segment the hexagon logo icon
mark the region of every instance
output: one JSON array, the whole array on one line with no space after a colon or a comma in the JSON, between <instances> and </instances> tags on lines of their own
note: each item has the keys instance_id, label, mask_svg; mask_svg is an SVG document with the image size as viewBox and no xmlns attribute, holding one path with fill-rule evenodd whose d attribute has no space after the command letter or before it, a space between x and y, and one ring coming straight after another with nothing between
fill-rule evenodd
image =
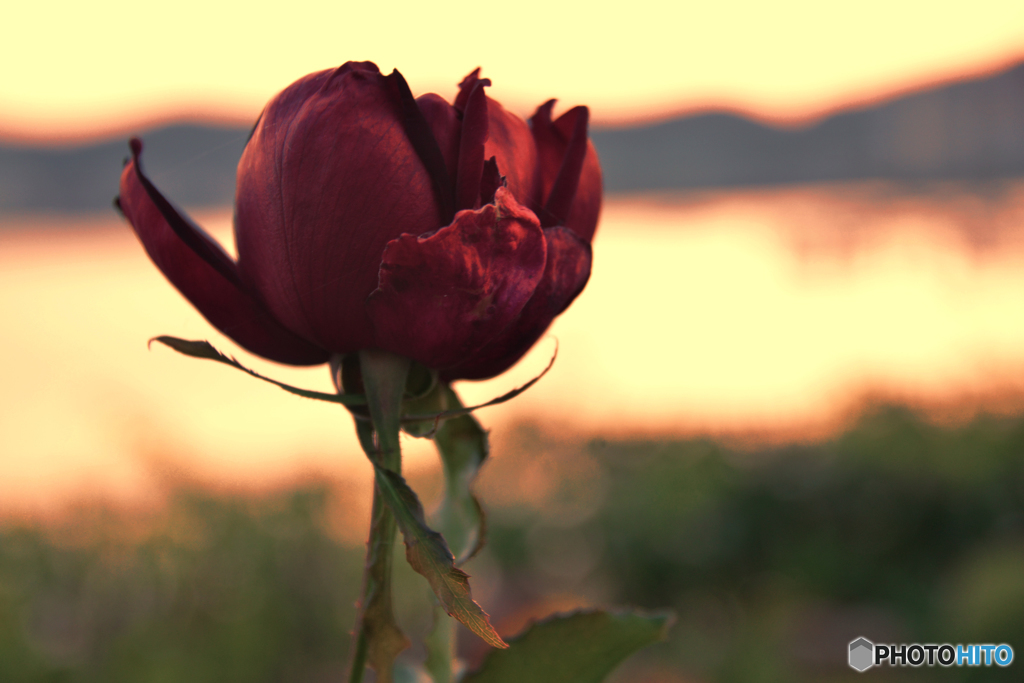
<instances>
[{"instance_id":1,"label":"hexagon logo icon","mask_svg":"<svg viewBox=\"0 0 1024 683\"><path fill-rule=\"evenodd\" d=\"M849 666L861 673L862 672L873 666L873 656L874 644L863 637L860 637L849 643Z\"/></svg>"}]
</instances>

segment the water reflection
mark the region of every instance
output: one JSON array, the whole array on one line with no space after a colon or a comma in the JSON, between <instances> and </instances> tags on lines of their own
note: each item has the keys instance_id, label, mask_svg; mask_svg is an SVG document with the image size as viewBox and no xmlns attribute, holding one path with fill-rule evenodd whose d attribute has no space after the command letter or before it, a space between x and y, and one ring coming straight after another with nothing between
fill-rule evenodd
<instances>
[{"instance_id":1,"label":"water reflection","mask_svg":"<svg viewBox=\"0 0 1024 683\"><path fill-rule=\"evenodd\" d=\"M559 359L549 377L517 400L480 415L497 432L516 421L535 418L570 433L751 433L778 438L818 436L835 428L871 391L928 405L969 406L997 400L1014 409L1024 385L1024 183L1005 183L983 193L954 184L909 188L872 184L668 197L625 198L609 201L596 241L594 275L586 292L551 330L560 343ZM8 221L0 235L0 312L5 324L0 346L0 438L2 497L6 506L48 505L87 492L143 500L153 492L155 472L170 471L229 487L257 485L314 471L334 475L361 461L347 418L333 406L300 400L227 369L144 346L156 334L209 339L230 353L237 348L210 328L152 267L128 229L112 218ZM555 344L547 340L506 376L461 388L467 401L487 400L526 380L545 366ZM325 370L281 368L246 356L255 368L294 383L329 391ZM197 217L224 241L230 243L229 212ZM422 466L432 456L425 442L410 442L410 467Z\"/></svg>"}]
</instances>

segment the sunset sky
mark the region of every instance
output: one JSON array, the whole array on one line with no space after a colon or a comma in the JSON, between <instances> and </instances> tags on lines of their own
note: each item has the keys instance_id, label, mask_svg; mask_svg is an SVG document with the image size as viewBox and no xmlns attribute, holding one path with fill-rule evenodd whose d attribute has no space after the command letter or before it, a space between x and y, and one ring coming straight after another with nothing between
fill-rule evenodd
<instances>
[{"instance_id":1,"label":"sunset sky","mask_svg":"<svg viewBox=\"0 0 1024 683\"><path fill-rule=\"evenodd\" d=\"M251 122L268 99L299 76L353 59L373 60L386 72L399 67L416 92L437 91L450 98L459 79L479 64L494 84L490 94L523 115L552 95L567 106L589 104L598 125L639 121L703 107L727 107L777 121L799 123L835 110L955 78L993 72L1024 58L1024 2L976 1L965 14L963 3L878 1L662 3L640 0L606 5L528 0L516 3L295 3L164 2L101 2L7 3L0 42L0 137L54 143L124 132L181 118ZM576 434L770 434L774 438L812 438L839 427L868 395L892 396L916 405L986 405L992 395L1018 411L1024 400L1024 238L1017 239L1024 208L1024 183L1016 183L992 206L946 192L940 205L913 198L879 200L869 187L728 193L665 203L621 196L606 201L588 291L551 329L560 349L559 362L543 382L513 403L489 409L480 417L499 436L520 420L544 420ZM0 340L0 452L20 455L0 460L0 511L97 494L144 496L166 466L220 482L266 481L308 471L370 475L345 416L224 369L145 346L158 333L211 341L230 354L239 348L210 327L150 263L127 226L111 211L101 216L10 216L0 232L0 318L14 322ZM546 339L507 375L458 388L468 403L483 402L529 380L547 364L555 342ZM289 370L242 353L243 361L266 374L310 388L331 390L324 368ZM1001 229L1011 241L983 256L965 247L961 222ZM196 218L230 245L231 211L222 209ZM851 248L808 255L795 236L832 237ZM410 462L435 462L427 446L410 445ZM109 198L116 192L116 171L109 177Z\"/></svg>"},{"instance_id":2,"label":"sunset sky","mask_svg":"<svg viewBox=\"0 0 1024 683\"><path fill-rule=\"evenodd\" d=\"M168 118L211 116L241 121L254 119L265 100L301 75L352 59L375 60L383 70L399 67L417 92L434 90L450 96L456 82L478 64L493 81L492 94L523 114L547 97L558 96L564 104L589 103L598 123L616 123L660 116L700 106L726 106L769 118L799 119L938 81L994 70L1024 56L1024 3L1012 0L979 0L968 6L961 2L869 0L832 2L800 0L686 3L648 0L600 4L543 0L482 4L469 0L435 3L401 1L386 3L298 2L285 9L281 2L215 2L195 0L161 3L114 0L86 3L60 0L48 3L14 3L6 7L0 57L5 66L0 85L0 134L25 138L54 140L109 133Z\"/></svg>"}]
</instances>

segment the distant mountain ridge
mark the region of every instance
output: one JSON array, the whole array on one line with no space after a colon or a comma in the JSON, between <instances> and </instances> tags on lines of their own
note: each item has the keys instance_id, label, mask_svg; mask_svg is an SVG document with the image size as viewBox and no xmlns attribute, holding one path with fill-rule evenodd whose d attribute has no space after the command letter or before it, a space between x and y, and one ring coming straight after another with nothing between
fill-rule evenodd
<instances>
[{"instance_id":1,"label":"distant mountain ridge","mask_svg":"<svg viewBox=\"0 0 1024 683\"><path fill-rule=\"evenodd\" d=\"M39 211L69 212L102 210L112 206L124 160L129 155L128 136L120 139L69 148L40 148L0 145L0 213ZM185 124L179 124L139 133L144 142L143 168L160 189L177 204L188 207L231 205L234 197L236 167L249 133L249 129Z\"/></svg>"},{"instance_id":2,"label":"distant mountain ridge","mask_svg":"<svg viewBox=\"0 0 1024 683\"><path fill-rule=\"evenodd\" d=\"M842 112L806 128L788 129L769 126L730 113L705 113L632 128L594 130L591 135L604 167L606 192L613 193L873 179L914 180L984 180L1024 176L1024 63L994 75L923 90L870 107ZM54 149L0 143L0 213L93 211L108 208L117 190L118 177L128 149L126 138L81 146ZM166 195L185 207L228 205L233 201L236 167L250 130L182 123L140 133L146 148L144 161L147 172Z\"/></svg>"},{"instance_id":3,"label":"distant mountain ridge","mask_svg":"<svg viewBox=\"0 0 1024 683\"><path fill-rule=\"evenodd\" d=\"M770 127L730 113L707 113L629 129L595 131L593 135L605 173L606 188L612 192L762 185L869 179L916 180L984 180L1024 175L1024 63L995 75L912 93L871 107L839 113L808 127L793 129Z\"/></svg>"}]
</instances>

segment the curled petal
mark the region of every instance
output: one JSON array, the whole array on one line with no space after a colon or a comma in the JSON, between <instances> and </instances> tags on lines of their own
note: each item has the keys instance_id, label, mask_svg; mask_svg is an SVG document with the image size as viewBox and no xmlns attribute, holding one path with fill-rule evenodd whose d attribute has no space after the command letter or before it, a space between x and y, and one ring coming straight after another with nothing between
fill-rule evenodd
<instances>
[{"instance_id":1,"label":"curled petal","mask_svg":"<svg viewBox=\"0 0 1024 683\"><path fill-rule=\"evenodd\" d=\"M488 138L488 99L483 88L491 84L489 80L483 79L477 81L466 103L462 125L462 133L460 142L455 205L457 210L478 208L479 203L484 161L485 142Z\"/></svg>"},{"instance_id":2,"label":"curled petal","mask_svg":"<svg viewBox=\"0 0 1024 683\"><path fill-rule=\"evenodd\" d=\"M143 174L140 167L141 142L132 140L133 158L122 171L118 204L152 260L174 286L189 300L210 323L241 346L256 354L278 362L296 365L312 365L326 362L329 356L326 351L302 339L281 325L241 283L236 264L215 241L170 204Z\"/></svg>"},{"instance_id":3,"label":"curled petal","mask_svg":"<svg viewBox=\"0 0 1024 683\"><path fill-rule=\"evenodd\" d=\"M485 379L502 373L516 363L546 331L555 317L562 313L585 287L591 271L592 255L590 245L567 228L559 226L543 230L548 250L544 274L533 295L518 317L504 332L462 363L440 373L445 382L460 379Z\"/></svg>"},{"instance_id":4,"label":"curled petal","mask_svg":"<svg viewBox=\"0 0 1024 683\"><path fill-rule=\"evenodd\" d=\"M542 218L543 227L561 224L566 220L575 197L587 149L587 131L589 120L589 113L586 107L576 107L571 113L576 114L560 169L546 200L544 215L549 216L554 221L546 226Z\"/></svg>"},{"instance_id":5,"label":"curled petal","mask_svg":"<svg viewBox=\"0 0 1024 683\"><path fill-rule=\"evenodd\" d=\"M540 106L531 120L531 129L536 144L538 157L536 183L532 206L536 207L544 225L565 225L586 241L592 241L599 215L602 196L602 175L596 151L585 135L589 114L586 107L574 107L552 123L551 114L555 100L551 100Z\"/></svg>"},{"instance_id":6,"label":"curled petal","mask_svg":"<svg viewBox=\"0 0 1024 683\"><path fill-rule=\"evenodd\" d=\"M459 83L459 91L453 104L454 108L461 114L465 111L469 99L478 82L482 80L480 77L481 67L477 67L472 71Z\"/></svg>"},{"instance_id":7,"label":"curled petal","mask_svg":"<svg viewBox=\"0 0 1024 683\"><path fill-rule=\"evenodd\" d=\"M476 211L460 211L451 225L424 236L404 235L387 244L380 270L379 286L366 303L374 328L377 347L409 357L431 368L445 368L456 364L499 335L519 316L544 274L546 257L545 237L533 212L518 204L507 189L498 188L494 202Z\"/></svg>"},{"instance_id":8,"label":"curled petal","mask_svg":"<svg viewBox=\"0 0 1024 683\"><path fill-rule=\"evenodd\" d=\"M481 159L495 158L500 175L505 176L508 188L515 197L529 201L537 194L537 175L536 168L538 161L536 146L529 127L520 117L507 111L497 100L487 97L486 102L487 123L486 128L487 135ZM453 107L461 115L468 117L473 113L469 105L472 94L479 84L491 85L489 80L480 78L479 66L464 78L460 85ZM535 208L531 203L530 208Z\"/></svg>"}]
</instances>

